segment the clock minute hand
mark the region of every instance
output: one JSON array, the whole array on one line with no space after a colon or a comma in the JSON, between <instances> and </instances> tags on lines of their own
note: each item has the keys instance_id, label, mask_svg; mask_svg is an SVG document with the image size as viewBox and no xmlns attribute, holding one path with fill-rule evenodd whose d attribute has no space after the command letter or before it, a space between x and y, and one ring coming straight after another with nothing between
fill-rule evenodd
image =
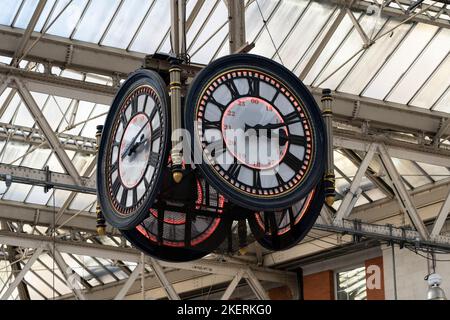
<instances>
[{"instance_id":1,"label":"clock minute hand","mask_svg":"<svg viewBox=\"0 0 450 320\"><path fill-rule=\"evenodd\" d=\"M149 118L140 130L133 139L122 154L121 157L122 160L129 154L131 150L134 146L138 138L144 129L150 121Z\"/></svg>"}]
</instances>

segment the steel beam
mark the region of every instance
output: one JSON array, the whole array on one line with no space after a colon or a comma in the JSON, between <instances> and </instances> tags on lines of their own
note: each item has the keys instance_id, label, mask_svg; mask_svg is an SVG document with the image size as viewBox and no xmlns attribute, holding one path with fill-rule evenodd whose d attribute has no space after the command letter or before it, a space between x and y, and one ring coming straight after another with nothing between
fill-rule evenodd
<instances>
[{"instance_id":1,"label":"steel beam","mask_svg":"<svg viewBox=\"0 0 450 320\"><path fill-rule=\"evenodd\" d=\"M358 192L362 180L374 156L377 146L373 143L369 148L369 149L356 174L350 186L349 190L345 196L337 212L334 222L334 224L338 224L342 222L343 219L348 217L361 192Z\"/></svg>"},{"instance_id":2,"label":"steel beam","mask_svg":"<svg viewBox=\"0 0 450 320\"><path fill-rule=\"evenodd\" d=\"M302 71L299 77L301 80L305 80L305 79L315 64L332 37L346 15L346 10L343 8L341 8L339 14L316 49L309 60L305 67Z\"/></svg>"},{"instance_id":3,"label":"steel beam","mask_svg":"<svg viewBox=\"0 0 450 320\"><path fill-rule=\"evenodd\" d=\"M415 227L419 233L422 239L428 240L430 236L429 232L425 226L422 219L421 219L413 202L390 156L385 146L383 145L378 145L378 149L380 153L380 157L383 165L389 177L392 181L395 194L398 201L403 210L409 217L413 223Z\"/></svg>"},{"instance_id":4,"label":"steel beam","mask_svg":"<svg viewBox=\"0 0 450 320\"><path fill-rule=\"evenodd\" d=\"M443 28L450 28L450 24L448 19L440 18L437 14L441 11L441 7L434 5L427 11L412 18L412 21L433 25ZM397 6L388 6L391 2L395 5L398 5L400 3L408 6L414 3L410 0L395 0L385 4L382 9L382 15L398 19L405 19L410 17L414 12L408 14ZM374 4L373 2L364 0L354 1L352 8L354 10L366 12L369 7ZM339 4L341 0L326 0L334 4ZM423 4L424 6L428 6L430 4ZM422 6L416 9L421 10Z\"/></svg>"},{"instance_id":5,"label":"steel beam","mask_svg":"<svg viewBox=\"0 0 450 320\"><path fill-rule=\"evenodd\" d=\"M62 166L66 171L78 185L82 185L83 183L81 178L77 170L61 145L59 140L48 122L34 99L30 92L23 83L19 79L15 78L14 80L17 86L18 91L26 105L28 109L35 119L48 141L50 145L55 152Z\"/></svg>"},{"instance_id":6,"label":"steel beam","mask_svg":"<svg viewBox=\"0 0 450 320\"><path fill-rule=\"evenodd\" d=\"M229 299L235 290L242 278L245 272L245 270L243 269L238 272L230 283L221 298L221 300L229 300Z\"/></svg>"},{"instance_id":7,"label":"steel beam","mask_svg":"<svg viewBox=\"0 0 450 320\"><path fill-rule=\"evenodd\" d=\"M167 278L165 274L163 269L157 260L153 258L150 258L150 264L158 279L162 287L170 300L180 300L179 296L175 290L172 284Z\"/></svg>"},{"instance_id":8,"label":"steel beam","mask_svg":"<svg viewBox=\"0 0 450 320\"><path fill-rule=\"evenodd\" d=\"M37 248L42 244L55 246L56 250L60 252L68 253L85 256L97 257L106 259L117 260L140 263L141 259L141 253L135 249L114 247L110 246L68 241L49 237L31 235L0 231L0 243L27 248ZM159 262L162 267L186 270L197 272L216 274L230 277L234 277L237 272L243 268L248 268L249 265L233 263L220 263L204 259L198 261L186 263L173 263L162 261ZM253 272L257 278L263 281L274 282L284 284L288 284L295 280L296 275L294 273L259 267L251 266Z\"/></svg>"},{"instance_id":9,"label":"steel beam","mask_svg":"<svg viewBox=\"0 0 450 320\"><path fill-rule=\"evenodd\" d=\"M12 178L12 182L42 186L52 186L57 189L92 194L97 194L95 179L93 178L80 177L80 183L75 183L70 175L48 171L15 166L3 164L0 164L0 180L4 180L6 175L10 175Z\"/></svg>"},{"instance_id":10,"label":"steel beam","mask_svg":"<svg viewBox=\"0 0 450 320\"><path fill-rule=\"evenodd\" d=\"M258 279L256 277L252 270L248 269L247 269L245 273L247 274L246 280L251 289L259 300L270 300L265 290Z\"/></svg>"},{"instance_id":11,"label":"steel beam","mask_svg":"<svg viewBox=\"0 0 450 320\"><path fill-rule=\"evenodd\" d=\"M246 43L246 36L245 13L245 5L244 0L228 0L227 3L228 8L229 24L229 43L230 53L237 53Z\"/></svg>"},{"instance_id":12,"label":"steel beam","mask_svg":"<svg viewBox=\"0 0 450 320\"><path fill-rule=\"evenodd\" d=\"M0 300L7 300L22 281L27 273L39 257L44 250L45 246L41 244L38 245L34 247L37 249L29 259L18 275L16 275L14 280L2 296Z\"/></svg>"},{"instance_id":13,"label":"steel beam","mask_svg":"<svg viewBox=\"0 0 450 320\"><path fill-rule=\"evenodd\" d=\"M53 251L52 249L52 254L53 258L64 277L65 278L67 287L73 291L78 300L86 300L86 299L80 288L77 288L77 285L81 285L81 283L73 283L77 281L78 276L73 269L68 266L60 252L56 249L54 249Z\"/></svg>"},{"instance_id":14,"label":"steel beam","mask_svg":"<svg viewBox=\"0 0 450 320\"><path fill-rule=\"evenodd\" d=\"M23 57L26 47L29 42L32 33L33 33L37 23L45 7L47 0L40 0L36 7L30 20L24 32L24 34L19 43L12 59L11 64L12 66L17 67Z\"/></svg>"},{"instance_id":15,"label":"steel beam","mask_svg":"<svg viewBox=\"0 0 450 320\"><path fill-rule=\"evenodd\" d=\"M46 148L47 142L42 131L37 128L32 128L21 126L4 123L0 123L0 140L7 140L17 142L28 144L34 146L39 146L42 148ZM60 142L63 146L65 150L69 150L81 153L87 155L91 155L96 154L96 140L94 139L78 136L60 133L58 136Z\"/></svg>"},{"instance_id":16,"label":"steel beam","mask_svg":"<svg viewBox=\"0 0 450 320\"><path fill-rule=\"evenodd\" d=\"M141 272L141 264L138 264L131 274L127 280L123 285L119 292L114 299L115 300L123 300L129 291L132 285L134 284Z\"/></svg>"},{"instance_id":17,"label":"steel beam","mask_svg":"<svg viewBox=\"0 0 450 320\"><path fill-rule=\"evenodd\" d=\"M439 236L440 233L450 213L450 193L449 193L443 204L438 216L437 217L432 230L430 236L432 239Z\"/></svg>"}]
</instances>

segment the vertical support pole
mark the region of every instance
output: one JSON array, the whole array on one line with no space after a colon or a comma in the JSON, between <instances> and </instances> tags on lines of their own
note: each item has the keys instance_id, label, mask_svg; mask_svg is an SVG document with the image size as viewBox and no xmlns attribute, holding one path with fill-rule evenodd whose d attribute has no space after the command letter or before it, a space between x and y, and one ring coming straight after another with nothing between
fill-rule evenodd
<instances>
[{"instance_id":1,"label":"vertical support pole","mask_svg":"<svg viewBox=\"0 0 450 320\"><path fill-rule=\"evenodd\" d=\"M182 166L182 136L181 131L182 127L181 114L181 67L180 69L181 60L177 59L171 59L170 80L171 109L172 133L171 140L172 138L172 148L171 153L173 178L176 183L180 183L183 179Z\"/></svg>"},{"instance_id":2,"label":"vertical support pole","mask_svg":"<svg viewBox=\"0 0 450 320\"><path fill-rule=\"evenodd\" d=\"M327 153L326 170L326 174L324 179L325 199L327 205L330 206L334 205L336 193L335 188L334 157L333 138L333 115L332 106L333 100L330 89L324 89L323 91L322 102L323 108L322 112L326 128L327 134Z\"/></svg>"},{"instance_id":3,"label":"vertical support pole","mask_svg":"<svg viewBox=\"0 0 450 320\"><path fill-rule=\"evenodd\" d=\"M178 9L178 0L170 0L171 20L171 44L173 53L177 56L180 54L179 39L179 25L178 20L179 22Z\"/></svg>"},{"instance_id":4,"label":"vertical support pole","mask_svg":"<svg viewBox=\"0 0 450 320\"><path fill-rule=\"evenodd\" d=\"M105 236L106 234L106 222L101 209L99 200L98 202L97 200L96 213L96 226L97 234L100 236ZM102 133L104 127L102 126L97 126L96 138L97 144L97 153L98 151L100 146Z\"/></svg>"},{"instance_id":5,"label":"vertical support pole","mask_svg":"<svg viewBox=\"0 0 450 320\"><path fill-rule=\"evenodd\" d=\"M178 34L179 50L180 50L179 55L183 60L185 60L187 56L186 47L186 0L178 0L178 30L179 36Z\"/></svg>"},{"instance_id":6,"label":"vertical support pole","mask_svg":"<svg viewBox=\"0 0 450 320\"><path fill-rule=\"evenodd\" d=\"M231 54L239 52L239 50L245 46L246 42L246 37L245 14L245 5L244 0L227 0L229 16L229 40L230 52Z\"/></svg>"},{"instance_id":7,"label":"vertical support pole","mask_svg":"<svg viewBox=\"0 0 450 320\"><path fill-rule=\"evenodd\" d=\"M392 256L393 272L393 276L394 294L394 300L398 300L397 293L397 286L396 269L395 252L395 245L396 244L392 243Z\"/></svg>"}]
</instances>

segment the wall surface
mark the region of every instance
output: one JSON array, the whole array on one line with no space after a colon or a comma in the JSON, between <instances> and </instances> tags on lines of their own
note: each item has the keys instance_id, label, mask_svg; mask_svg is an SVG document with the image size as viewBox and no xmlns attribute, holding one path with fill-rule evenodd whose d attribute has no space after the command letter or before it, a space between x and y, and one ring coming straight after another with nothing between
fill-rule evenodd
<instances>
[{"instance_id":1,"label":"wall surface","mask_svg":"<svg viewBox=\"0 0 450 320\"><path fill-rule=\"evenodd\" d=\"M428 273L428 260L407 249L400 249L396 246L395 251L395 259L397 290L397 296L399 300L425 300L428 288L427 282L423 279ZM394 292L392 247L382 247L385 285L385 292L386 300L394 300L395 296ZM450 297L450 262L437 262L436 268L436 272L442 276L443 282L441 286L449 299ZM449 260L449 255L436 255L437 259Z\"/></svg>"}]
</instances>

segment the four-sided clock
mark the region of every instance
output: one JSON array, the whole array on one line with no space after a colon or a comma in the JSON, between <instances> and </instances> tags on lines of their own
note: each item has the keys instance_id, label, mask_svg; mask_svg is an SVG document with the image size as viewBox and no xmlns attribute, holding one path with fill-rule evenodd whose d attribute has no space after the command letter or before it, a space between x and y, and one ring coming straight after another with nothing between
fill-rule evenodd
<instances>
[{"instance_id":1,"label":"four-sided clock","mask_svg":"<svg viewBox=\"0 0 450 320\"><path fill-rule=\"evenodd\" d=\"M248 209L261 210L283 210L308 195L323 177L326 148L325 130L320 110L311 94L298 78L285 68L274 61L262 57L246 54L238 54L229 56L216 60L201 71L191 85L186 101L185 114L185 126L191 135L194 159L199 160L198 154L202 155L199 168L209 182L230 200Z\"/></svg>"},{"instance_id":2,"label":"four-sided clock","mask_svg":"<svg viewBox=\"0 0 450 320\"><path fill-rule=\"evenodd\" d=\"M168 102L166 85L160 76L155 72L147 70L139 70L131 75L121 88L115 98L105 124L98 155L97 176L98 197L105 219L113 226L120 229L131 229L143 221L154 201L160 185L163 165L167 163L168 151L169 121Z\"/></svg>"},{"instance_id":3,"label":"four-sided clock","mask_svg":"<svg viewBox=\"0 0 450 320\"><path fill-rule=\"evenodd\" d=\"M323 205L324 195L322 184L327 144L325 130L320 110L310 92L294 74L274 61L254 55L239 54L218 59L202 70L193 81L186 97L184 114L185 128L189 131L195 170L186 164L183 180L178 184L173 181L169 166L170 126L167 85L156 72L142 69L133 73L121 87L114 100L105 124L98 153L97 182L99 202L106 220L121 231L126 238L139 249L159 259L178 262L197 259L216 249L227 235L231 225L231 215L226 210L231 202L253 212L248 219L256 239L265 247L272 250L283 250L299 242L312 226ZM183 150L185 158L189 151Z\"/></svg>"}]
</instances>

